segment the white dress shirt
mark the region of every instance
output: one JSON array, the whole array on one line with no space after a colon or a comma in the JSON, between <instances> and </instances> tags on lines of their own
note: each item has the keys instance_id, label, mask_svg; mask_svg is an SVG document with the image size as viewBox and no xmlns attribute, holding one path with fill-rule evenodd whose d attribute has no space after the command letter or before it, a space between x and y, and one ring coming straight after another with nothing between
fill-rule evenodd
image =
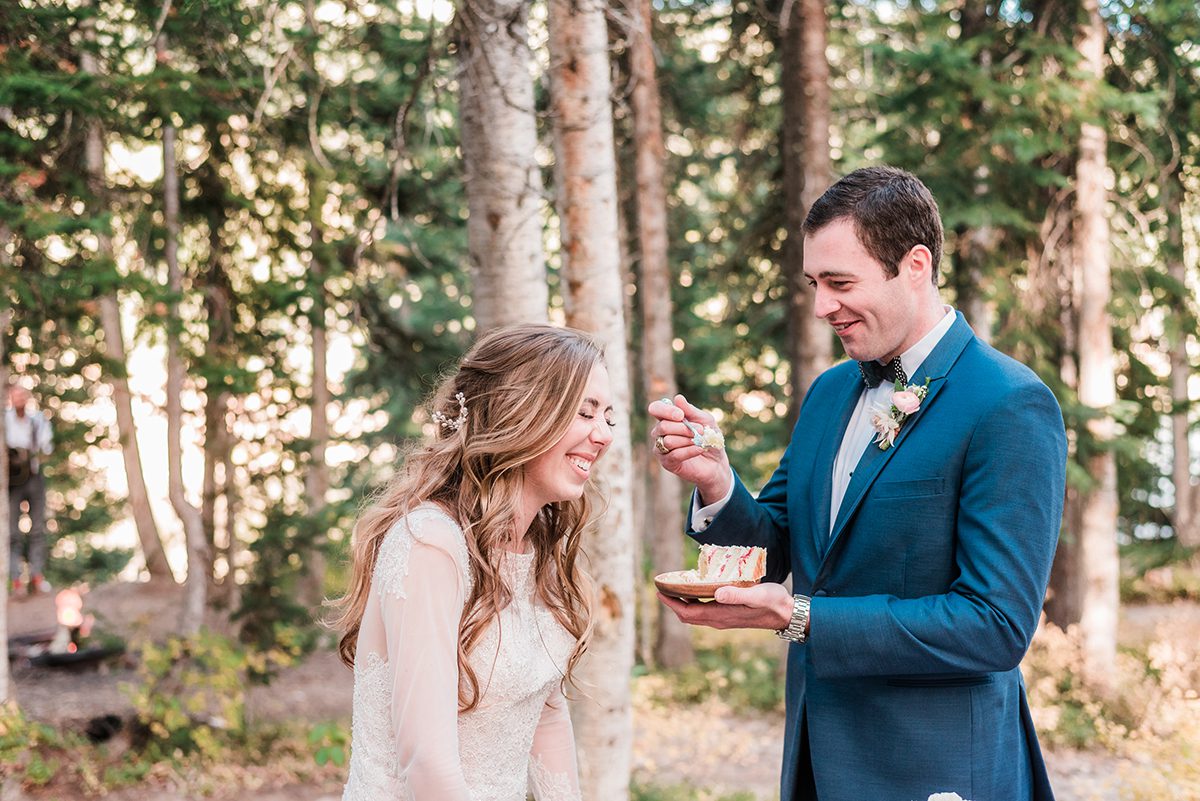
<instances>
[{"instance_id":1,"label":"white dress shirt","mask_svg":"<svg viewBox=\"0 0 1200 801\"><path fill-rule=\"evenodd\" d=\"M50 423L40 411L29 411L23 416L18 416L13 408L6 409L5 432L6 446L13 448L20 448L29 450L36 454L49 455L52 451L52 432ZM40 460L35 456L31 461L34 470L40 470Z\"/></svg>"},{"instance_id":2,"label":"white dress shirt","mask_svg":"<svg viewBox=\"0 0 1200 801\"><path fill-rule=\"evenodd\" d=\"M876 404L888 408L894 386L885 382L870 390L865 384L846 428L832 468L832 487L830 517L831 532L855 467L876 434L871 422L873 408ZM911 383L924 384L924 377L914 374L957 319L954 309L946 305L944 317L920 340L900 356L902 366ZM733 483L731 474L730 489L723 498L700 508L698 493L693 493L692 528L696 533L704 531L732 496Z\"/></svg>"}]
</instances>

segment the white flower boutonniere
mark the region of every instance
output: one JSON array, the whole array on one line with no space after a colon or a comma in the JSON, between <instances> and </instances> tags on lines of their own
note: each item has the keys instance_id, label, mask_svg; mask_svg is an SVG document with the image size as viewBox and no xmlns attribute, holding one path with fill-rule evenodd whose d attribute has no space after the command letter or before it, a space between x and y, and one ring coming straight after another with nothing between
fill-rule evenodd
<instances>
[{"instance_id":1,"label":"white flower boutonniere","mask_svg":"<svg viewBox=\"0 0 1200 801\"><path fill-rule=\"evenodd\" d=\"M920 410L922 401L927 396L930 379L926 378L924 385L912 384L904 385L898 380L895 384L890 406L886 408L876 403L872 413L871 424L879 436L875 441L881 450L887 450L893 446L899 430L908 417Z\"/></svg>"}]
</instances>

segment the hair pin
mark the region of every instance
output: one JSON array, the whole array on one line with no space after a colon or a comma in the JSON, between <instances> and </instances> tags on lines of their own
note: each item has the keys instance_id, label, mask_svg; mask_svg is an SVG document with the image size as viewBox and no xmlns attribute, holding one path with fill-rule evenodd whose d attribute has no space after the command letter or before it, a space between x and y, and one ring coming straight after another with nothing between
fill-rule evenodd
<instances>
[{"instance_id":1,"label":"hair pin","mask_svg":"<svg viewBox=\"0 0 1200 801\"><path fill-rule=\"evenodd\" d=\"M460 391L455 394L455 398L459 405L459 412L456 418L451 418L439 411L434 411L432 415L432 419L448 431L459 431L466 422L468 415L468 411L465 399L464 393Z\"/></svg>"}]
</instances>

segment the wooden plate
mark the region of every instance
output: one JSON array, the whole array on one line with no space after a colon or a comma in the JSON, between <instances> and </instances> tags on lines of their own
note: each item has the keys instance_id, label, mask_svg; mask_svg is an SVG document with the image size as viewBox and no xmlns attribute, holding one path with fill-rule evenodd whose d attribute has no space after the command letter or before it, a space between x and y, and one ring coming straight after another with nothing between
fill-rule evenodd
<instances>
[{"instance_id":1,"label":"wooden plate","mask_svg":"<svg viewBox=\"0 0 1200 801\"><path fill-rule=\"evenodd\" d=\"M712 600L717 589L724 586L743 587L751 587L758 583L753 581L739 581L705 582L699 581L697 572L692 570L665 572L653 578L657 589L665 595L685 600Z\"/></svg>"}]
</instances>

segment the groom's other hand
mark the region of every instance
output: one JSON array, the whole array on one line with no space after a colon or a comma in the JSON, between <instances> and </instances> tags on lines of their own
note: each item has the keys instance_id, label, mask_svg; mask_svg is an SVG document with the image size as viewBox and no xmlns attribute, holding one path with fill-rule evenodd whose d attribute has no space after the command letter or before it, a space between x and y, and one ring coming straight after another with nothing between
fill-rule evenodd
<instances>
[{"instance_id":1,"label":"groom's other hand","mask_svg":"<svg viewBox=\"0 0 1200 801\"><path fill-rule=\"evenodd\" d=\"M648 412L656 421L650 433L654 446L654 454L664 469L696 485L703 503L711 502L726 496L732 481L732 473L725 450L719 447L702 448L693 442L694 432L687 424L695 425L700 430L707 426L717 427L715 419L711 414L690 404L682 394L676 394L673 399L656 400L648 406Z\"/></svg>"},{"instance_id":2,"label":"groom's other hand","mask_svg":"<svg viewBox=\"0 0 1200 801\"><path fill-rule=\"evenodd\" d=\"M715 602L689 602L658 594L660 601L670 608L682 622L693 625L709 626L716 629L751 628L778 630L785 628L790 623L794 607L793 596L783 585L776 583L762 583L748 588L722 587L717 590Z\"/></svg>"}]
</instances>

